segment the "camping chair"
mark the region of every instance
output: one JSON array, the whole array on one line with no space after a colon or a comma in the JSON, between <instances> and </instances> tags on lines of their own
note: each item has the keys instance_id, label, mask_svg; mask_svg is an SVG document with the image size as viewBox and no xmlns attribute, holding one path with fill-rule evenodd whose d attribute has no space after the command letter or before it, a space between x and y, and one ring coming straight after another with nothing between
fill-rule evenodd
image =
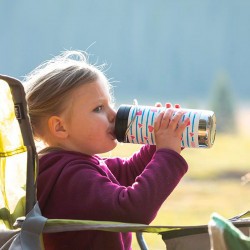
<instances>
[{"instance_id":1,"label":"camping chair","mask_svg":"<svg viewBox=\"0 0 250 250\"><path fill-rule=\"evenodd\" d=\"M42 216L36 196L36 178L38 167L38 159L28 115L24 89L20 81L11 77L0 75L0 189L0 250L12 249L37 250L43 249L42 233L47 233L82 230L100 230L112 232L135 232L139 245L142 250L146 250L147 247L142 236L142 232L162 234L161 235L169 250L176 249L183 249L187 250L187 248L172 248L176 246L172 243L176 239L177 245L181 242L180 235L189 235L188 237L196 236L203 232L208 237L207 225L203 226L188 227L170 226L150 226L142 224L124 223L119 222L101 221L49 219ZM249 221L244 224L244 227L250 227ZM237 220L233 223L239 225ZM192 249L199 249L193 247Z\"/></svg>"},{"instance_id":2,"label":"camping chair","mask_svg":"<svg viewBox=\"0 0 250 250\"><path fill-rule=\"evenodd\" d=\"M18 233L18 230L14 230L16 219L26 215L33 207L35 203L35 174L37 165L37 157L31 129L27 115L27 107L26 105L24 92L22 86L19 81L5 76L0 76L0 159L0 185L1 189L0 198L0 241L5 242L9 238ZM27 168L22 166L27 165Z\"/></svg>"}]
</instances>

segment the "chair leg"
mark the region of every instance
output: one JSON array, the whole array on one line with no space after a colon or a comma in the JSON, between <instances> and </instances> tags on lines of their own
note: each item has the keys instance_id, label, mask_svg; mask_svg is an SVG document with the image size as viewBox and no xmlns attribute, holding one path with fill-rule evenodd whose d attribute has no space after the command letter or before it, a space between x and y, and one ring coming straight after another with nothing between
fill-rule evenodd
<instances>
[{"instance_id":1,"label":"chair leg","mask_svg":"<svg viewBox=\"0 0 250 250\"><path fill-rule=\"evenodd\" d=\"M143 237L142 232L136 232L136 235L137 241L139 245L141 250L148 250L147 244L146 243Z\"/></svg>"}]
</instances>

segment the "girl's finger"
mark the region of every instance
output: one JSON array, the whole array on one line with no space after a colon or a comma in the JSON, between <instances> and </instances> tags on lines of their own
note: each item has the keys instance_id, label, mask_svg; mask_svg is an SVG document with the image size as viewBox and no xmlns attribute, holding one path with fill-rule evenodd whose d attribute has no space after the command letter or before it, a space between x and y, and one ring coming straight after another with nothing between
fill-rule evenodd
<instances>
[{"instance_id":1,"label":"girl's finger","mask_svg":"<svg viewBox=\"0 0 250 250\"><path fill-rule=\"evenodd\" d=\"M162 118L161 125L161 126L165 127L168 127L169 124L173 115L173 111L174 113L173 109L166 109Z\"/></svg>"},{"instance_id":2,"label":"girl's finger","mask_svg":"<svg viewBox=\"0 0 250 250\"><path fill-rule=\"evenodd\" d=\"M160 113L156 118L154 124L154 130L157 131L158 131L161 126L161 122L164 114L164 111Z\"/></svg>"},{"instance_id":3,"label":"girl's finger","mask_svg":"<svg viewBox=\"0 0 250 250\"><path fill-rule=\"evenodd\" d=\"M157 107L162 107L162 104L159 102L158 102L154 105Z\"/></svg>"},{"instance_id":4,"label":"girl's finger","mask_svg":"<svg viewBox=\"0 0 250 250\"><path fill-rule=\"evenodd\" d=\"M175 130L177 127L177 126L183 115L183 112L181 111L177 111L172 118L170 123L169 126L173 127Z\"/></svg>"},{"instance_id":5,"label":"girl's finger","mask_svg":"<svg viewBox=\"0 0 250 250\"><path fill-rule=\"evenodd\" d=\"M183 132L190 122L190 119L188 118L187 117L184 121L178 124L178 129L177 127L176 131L179 137L180 135L180 138Z\"/></svg>"},{"instance_id":6,"label":"girl's finger","mask_svg":"<svg viewBox=\"0 0 250 250\"><path fill-rule=\"evenodd\" d=\"M167 108L171 108L172 106L172 104L170 103L166 103L165 106Z\"/></svg>"}]
</instances>

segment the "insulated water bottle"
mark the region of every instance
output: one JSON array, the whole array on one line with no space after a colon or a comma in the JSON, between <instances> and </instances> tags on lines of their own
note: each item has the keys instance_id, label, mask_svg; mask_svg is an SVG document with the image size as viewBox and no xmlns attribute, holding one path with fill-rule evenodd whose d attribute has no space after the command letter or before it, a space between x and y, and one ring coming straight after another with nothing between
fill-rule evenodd
<instances>
[{"instance_id":1,"label":"insulated water bottle","mask_svg":"<svg viewBox=\"0 0 250 250\"><path fill-rule=\"evenodd\" d=\"M153 145L155 144L154 127L154 122L159 113L165 109L165 107L142 106L136 105L121 105L118 109L116 117L115 126L115 133L116 137L119 142L142 144L148 144ZM181 146L189 148L210 148L214 143L216 132L216 118L214 112L209 110L182 109L184 113L181 119L181 121L188 117L190 122L183 132L181 140Z\"/></svg>"}]
</instances>

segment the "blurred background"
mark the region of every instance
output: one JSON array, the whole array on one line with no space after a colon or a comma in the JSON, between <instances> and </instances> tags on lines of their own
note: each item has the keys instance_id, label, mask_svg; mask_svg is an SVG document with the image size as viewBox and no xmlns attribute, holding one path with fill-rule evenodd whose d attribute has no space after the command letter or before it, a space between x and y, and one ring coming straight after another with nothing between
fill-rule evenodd
<instances>
[{"instance_id":1,"label":"blurred background","mask_svg":"<svg viewBox=\"0 0 250 250\"><path fill-rule=\"evenodd\" d=\"M169 101L182 103L194 106L209 106L212 101L212 96L218 82L223 81L232 93L232 98L242 103L249 101L250 86L249 82L250 54L250 2L246 0L223 0L219 1L209 0L171 1L167 0L151 1L140 0L134 1L115 0L101 1L93 0L89 1L71 0L50 1L46 0L40 2L29 0L12 2L1 0L0 13L1 42L0 51L0 72L20 78L44 61L66 49L87 50L93 62L107 63L107 76L114 82L117 103L130 102L136 97L140 103L160 101Z\"/></svg>"},{"instance_id":2,"label":"blurred background","mask_svg":"<svg viewBox=\"0 0 250 250\"><path fill-rule=\"evenodd\" d=\"M123 103L131 103L136 98L140 104L153 105L156 101L178 103L183 107L199 109L212 109L217 117L217 135L213 149L185 149L183 153L190 166L189 172L176 190L165 203L154 223L167 225L207 223L212 212L216 211L228 218L250 209L249 193L250 183L248 173L250 169L249 153L250 147L250 17L250 0L202 0L186 0L132 1L128 0L86 1L82 0L38 1L27 0L15 1L0 0L0 73L12 76L22 80L24 76L41 63L65 50L83 50L89 52L91 63L106 64L106 74L114 86L114 90L117 106ZM108 154L128 156L137 146L120 145L116 151ZM162 246L154 245L158 241L149 239L154 249L161 249Z\"/></svg>"}]
</instances>

